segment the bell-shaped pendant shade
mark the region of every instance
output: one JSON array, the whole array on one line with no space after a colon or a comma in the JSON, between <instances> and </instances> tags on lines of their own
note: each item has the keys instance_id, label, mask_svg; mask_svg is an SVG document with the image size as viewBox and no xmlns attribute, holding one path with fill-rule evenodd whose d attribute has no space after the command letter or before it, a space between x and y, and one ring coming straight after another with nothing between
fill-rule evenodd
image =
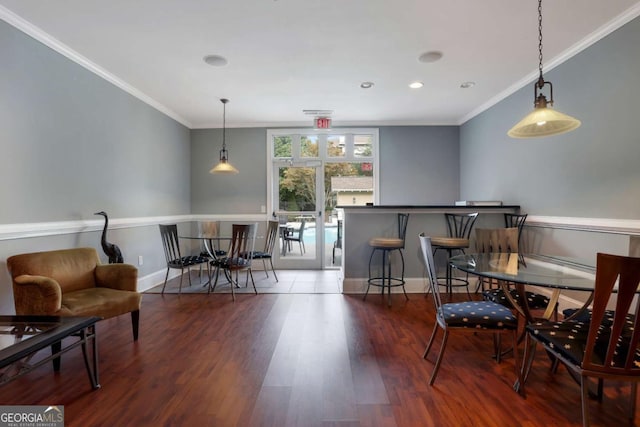
<instances>
[{"instance_id":1,"label":"bell-shaped pendant shade","mask_svg":"<svg viewBox=\"0 0 640 427\"><path fill-rule=\"evenodd\" d=\"M215 167L210 170L210 173L215 174L236 174L240 172L233 166L225 160L221 160Z\"/></svg>"},{"instance_id":2,"label":"bell-shaped pendant shade","mask_svg":"<svg viewBox=\"0 0 640 427\"><path fill-rule=\"evenodd\" d=\"M509 136L515 138L530 138L556 135L568 132L577 128L582 124L579 120L548 107L537 107L507 132Z\"/></svg>"}]
</instances>

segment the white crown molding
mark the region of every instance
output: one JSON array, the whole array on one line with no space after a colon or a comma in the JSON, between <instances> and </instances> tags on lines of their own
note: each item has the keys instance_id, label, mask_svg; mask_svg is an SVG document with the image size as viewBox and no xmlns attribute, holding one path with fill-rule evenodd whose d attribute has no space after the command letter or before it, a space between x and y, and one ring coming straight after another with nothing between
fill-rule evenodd
<instances>
[{"instance_id":1,"label":"white crown molding","mask_svg":"<svg viewBox=\"0 0 640 427\"><path fill-rule=\"evenodd\" d=\"M613 219L609 218L590 218L570 217L542 216L528 215L525 226L532 227L550 228L592 232L597 232L617 234L636 235L640 235L640 220Z\"/></svg>"},{"instance_id":2,"label":"white crown molding","mask_svg":"<svg viewBox=\"0 0 640 427\"><path fill-rule=\"evenodd\" d=\"M615 18L606 24L600 27L593 32L558 55L545 64L544 71L547 72L561 64L587 48L640 15L640 3L637 3ZM461 118L456 125L461 125L498 103L522 88L534 82L539 77L539 70L535 70L484 103Z\"/></svg>"},{"instance_id":3,"label":"white crown molding","mask_svg":"<svg viewBox=\"0 0 640 427\"><path fill-rule=\"evenodd\" d=\"M116 76L94 63L84 56L73 50L63 43L19 16L4 7L0 5L0 18L9 24L55 51L126 92L187 127L191 129L191 124L186 120L168 108Z\"/></svg>"}]
</instances>

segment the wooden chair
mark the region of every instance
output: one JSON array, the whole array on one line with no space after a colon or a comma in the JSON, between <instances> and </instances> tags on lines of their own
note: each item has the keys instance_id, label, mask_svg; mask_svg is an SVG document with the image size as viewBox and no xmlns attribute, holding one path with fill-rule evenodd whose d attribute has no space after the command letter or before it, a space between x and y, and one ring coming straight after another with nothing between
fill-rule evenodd
<instances>
[{"instance_id":1,"label":"wooden chair","mask_svg":"<svg viewBox=\"0 0 640 427\"><path fill-rule=\"evenodd\" d=\"M161 294L164 293L170 269L181 269L179 292L181 294L182 283L182 279L185 269L189 272L191 266L206 264L208 267L209 258L198 255L190 255L182 256L180 248L176 224L159 224L159 227L167 266L167 270ZM191 287L191 275L188 273L189 284Z\"/></svg>"},{"instance_id":2,"label":"wooden chair","mask_svg":"<svg viewBox=\"0 0 640 427\"><path fill-rule=\"evenodd\" d=\"M529 374L535 351L536 343L541 343L547 352L566 366L580 384L582 393L582 417L584 426L589 426L589 377L598 379L597 398L602 399L603 379L632 382L629 419L633 422L635 415L637 384L640 379L640 320L637 294L640 283L640 258L598 253L597 259L595 287L591 312L591 317L588 322L569 321L555 322L536 322L526 327L525 353L524 358L525 366L520 379L520 392L524 395L524 384ZM612 318L606 306L615 306Z\"/></svg>"},{"instance_id":3,"label":"wooden chair","mask_svg":"<svg viewBox=\"0 0 640 427\"><path fill-rule=\"evenodd\" d=\"M225 276L229 279L232 297L235 302L235 294L234 289L238 284L238 273L241 271L247 271L246 287L250 276L255 294L257 293L251 269L257 229L257 223L252 224L232 224L232 237L229 250L226 257L213 260L210 264L216 269L215 276L215 281L209 288L209 293L214 292L218 282L220 270L225 270ZM233 277L235 272L235 281Z\"/></svg>"},{"instance_id":4,"label":"wooden chair","mask_svg":"<svg viewBox=\"0 0 640 427\"><path fill-rule=\"evenodd\" d=\"M484 229L475 229L476 239L476 251L479 253L518 253L519 243L519 231L517 227L510 228ZM512 309L512 305L504 293L503 289L489 279L484 278L480 278L476 289L476 293L481 286L482 290L483 299L501 304ZM529 291L525 291L525 297L528 308L536 310L547 308L550 302L550 298L548 296ZM511 295L517 301L518 295L516 290L512 288ZM553 313L557 321L557 307L555 307Z\"/></svg>"},{"instance_id":5,"label":"wooden chair","mask_svg":"<svg viewBox=\"0 0 640 427\"><path fill-rule=\"evenodd\" d=\"M508 308L496 303L488 301L473 301L442 304L440 296L431 243L431 238L426 236L422 233L419 237L428 281L435 306L436 322L430 339L423 355L426 360L438 330L442 329L444 333L440 350L429 382L431 386L435 381L445 350L449 333L455 331L474 333L484 332L493 334L494 340L494 350L498 363L501 355L500 338L502 333L511 332L513 336L513 343L516 371L519 370L517 346L517 319Z\"/></svg>"},{"instance_id":6,"label":"wooden chair","mask_svg":"<svg viewBox=\"0 0 640 427\"><path fill-rule=\"evenodd\" d=\"M279 239L279 228L280 226L279 221L268 221L267 232L265 241L265 245L262 251L257 251L253 252L252 259L261 259L263 263L264 270L268 278L269 277L268 270L266 264L266 260L269 260L274 277L278 282L278 279L274 268L272 259L275 246Z\"/></svg>"}]
</instances>

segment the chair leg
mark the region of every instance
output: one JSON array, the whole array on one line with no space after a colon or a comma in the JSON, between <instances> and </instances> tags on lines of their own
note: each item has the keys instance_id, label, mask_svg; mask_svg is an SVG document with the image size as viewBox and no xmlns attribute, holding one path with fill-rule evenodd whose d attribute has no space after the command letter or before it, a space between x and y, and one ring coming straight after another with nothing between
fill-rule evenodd
<instances>
[{"instance_id":1,"label":"chair leg","mask_svg":"<svg viewBox=\"0 0 640 427\"><path fill-rule=\"evenodd\" d=\"M164 282L163 287L161 293L162 294L164 294L165 289L167 282L169 272L170 268L167 268L167 272L166 273Z\"/></svg>"},{"instance_id":2,"label":"chair leg","mask_svg":"<svg viewBox=\"0 0 640 427\"><path fill-rule=\"evenodd\" d=\"M262 260L263 264L263 268L268 279L269 276L266 264L266 261L264 257Z\"/></svg>"},{"instance_id":3,"label":"chair leg","mask_svg":"<svg viewBox=\"0 0 640 427\"><path fill-rule=\"evenodd\" d=\"M131 312L131 319L132 323L133 337L134 341L138 341L139 323L139 310L137 310Z\"/></svg>"},{"instance_id":4,"label":"chair leg","mask_svg":"<svg viewBox=\"0 0 640 427\"><path fill-rule=\"evenodd\" d=\"M439 328L438 324L435 324L429 341L427 346L423 354L423 359L426 359L434 341L434 339L436 335Z\"/></svg>"},{"instance_id":5,"label":"chair leg","mask_svg":"<svg viewBox=\"0 0 640 427\"><path fill-rule=\"evenodd\" d=\"M274 268L273 263L271 258L269 258L270 263L272 271L276 280L277 283L278 281L278 279Z\"/></svg>"},{"instance_id":6,"label":"chair leg","mask_svg":"<svg viewBox=\"0 0 640 427\"><path fill-rule=\"evenodd\" d=\"M371 279L371 263L376 249L374 248L371 253L369 263L369 279ZM368 280L367 284L367 288L364 297L363 295L363 300L365 300L368 294L370 287L370 283Z\"/></svg>"},{"instance_id":7,"label":"chair leg","mask_svg":"<svg viewBox=\"0 0 640 427\"><path fill-rule=\"evenodd\" d=\"M433 372L429 382L429 385L433 385L435 381L445 350L448 337L448 331L445 329L439 354L435 364Z\"/></svg>"},{"instance_id":8,"label":"chair leg","mask_svg":"<svg viewBox=\"0 0 640 427\"><path fill-rule=\"evenodd\" d=\"M253 277L251 268L250 268L246 271L248 271L248 275L251 277L251 281L254 289L254 291L256 295L258 294L257 289L255 285L254 279Z\"/></svg>"}]
</instances>

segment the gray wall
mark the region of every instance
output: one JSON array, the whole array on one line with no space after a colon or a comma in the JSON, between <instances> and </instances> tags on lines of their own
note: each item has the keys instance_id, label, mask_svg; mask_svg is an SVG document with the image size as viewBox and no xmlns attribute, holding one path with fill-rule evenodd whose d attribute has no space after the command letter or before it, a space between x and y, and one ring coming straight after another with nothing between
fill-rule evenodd
<instances>
[{"instance_id":1,"label":"gray wall","mask_svg":"<svg viewBox=\"0 0 640 427\"><path fill-rule=\"evenodd\" d=\"M190 130L180 124L0 20L0 154L0 224L101 219L92 213L104 209L113 218L190 214ZM48 237L0 240L0 313L13 312L11 285L6 270L5 259L15 253L80 246L95 246L105 261L99 242L99 233L94 232ZM144 255L145 263L140 268L140 276L162 269L164 261L157 226L114 230L109 235L109 239L120 246L127 262L137 264L137 255Z\"/></svg>"},{"instance_id":2,"label":"gray wall","mask_svg":"<svg viewBox=\"0 0 640 427\"><path fill-rule=\"evenodd\" d=\"M413 205L451 203L459 197L459 159L458 126L412 126L408 127L379 127L380 171L380 203L392 205L409 204ZM222 129L193 130L191 144L191 197L193 214L259 214L261 205L267 205L266 158L266 129L227 129L226 141L231 163L241 172L237 175L213 175L208 172L217 162L222 144Z\"/></svg>"},{"instance_id":3,"label":"gray wall","mask_svg":"<svg viewBox=\"0 0 640 427\"><path fill-rule=\"evenodd\" d=\"M266 204L267 193L266 174L267 167L266 138L266 128L246 128L242 129L227 129L226 142L230 163L240 171L238 175L212 175L208 171L218 163L220 150L222 146L222 129L212 129L192 130L191 147L191 209L193 214L251 214L260 213L261 206Z\"/></svg>"},{"instance_id":4,"label":"gray wall","mask_svg":"<svg viewBox=\"0 0 640 427\"><path fill-rule=\"evenodd\" d=\"M461 197L469 199L505 199L518 201L523 210L535 215L628 219L638 219L640 215L640 132L640 86L636 83L640 72L640 19L636 19L543 76L554 84L555 107L560 111L580 119L583 126L570 133L551 137L521 140L509 138L505 133L533 108L533 82L494 107L464 124L460 130ZM532 62L537 59L532 51Z\"/></svg>"},{"instance_id":5,"label":"gray wall","mask_svg":"<svg viewBox=\"0 0 640 427\"><path fill-rule=\"evenodd\" d=\"M459 196L459 179L460 175L459 156L459 128L455 126L413 126L409 127L379 127L380 151L380 205L407 205L452 204Z\"/></svg>"}]
</instances>

